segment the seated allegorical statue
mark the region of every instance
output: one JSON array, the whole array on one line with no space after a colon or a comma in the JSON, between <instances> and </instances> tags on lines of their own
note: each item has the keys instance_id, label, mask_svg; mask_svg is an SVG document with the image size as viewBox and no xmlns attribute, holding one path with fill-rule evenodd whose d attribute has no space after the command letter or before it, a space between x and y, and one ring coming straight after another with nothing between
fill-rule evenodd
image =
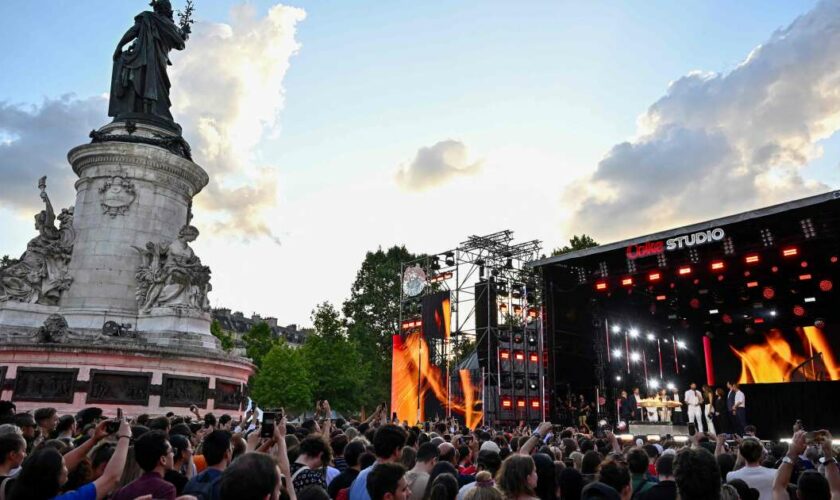
<instances>
[{"instance_id":1,"label":"seated allegorical statue","mask_svg":"<svg viewBox=\"0 0 840 500\"><path fill-rule=\"evenodd\" d=\"M38 182L41 189L41 198L45 204L45 209L35 215L35 228L40 234L27 243L27 249L19 259L0 269L0 302L11 301L49 305L58 305L61 293L70 287L72 280L68 274L68 268L75 238L73 227L73 209L63 209L57 218L46 191L46 176ZM55 226L56 217L60 223L59 227Z\"/></svg>"},{"instance_id":2,"label":"seated allegorical statue","mask_svg":"<svg viewBox=\"0 0 840 500\"><path fill-rule=\"evenodd\" d=\"M210 305L207 296L211 289L210 280L210 269L202 264L189 245L200 233L194 226L186 225L180 229L178 239L172 242L156 243L148 242L145 249L136 248L143 256L143 264L137 268L136 278L138 282L137 299L140 312L149 312L153 308L163 307L193 309L204 311L210 311Z\"/></svg>"}]
</instances>

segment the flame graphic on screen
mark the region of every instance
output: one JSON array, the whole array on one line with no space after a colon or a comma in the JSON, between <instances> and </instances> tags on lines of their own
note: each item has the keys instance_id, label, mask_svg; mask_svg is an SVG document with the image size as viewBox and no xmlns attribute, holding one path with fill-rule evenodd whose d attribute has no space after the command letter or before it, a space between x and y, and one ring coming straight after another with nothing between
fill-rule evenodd
<instances>
[{"instance_id":1,"label":"flame graphic on screen","mask_svg":"<svg viewBox=\"0 0 840 500\"><path fill-rule=\"evenodd\" d=\"M423 403L427 395L435 397L445 409L447 398L447 389L441 369L429 362L429 347L421 333L411 333L403 339L397 334L393 338L392 389L392 411L397 413L398 419L408 421L410 425L427 420L423 407ZM473 428L482 420L483 412L475 409L476 403L480 401L480 384L474 383L468 370L459 370L459 377L464 398L452 397L450 404L453 412L464 416L467 427ZM418 415L418 397L419 399L420 415Z\"/></svg>"},{"instance_id":2,"label":"flame graphic on screen","mask_svg":"<svg viewBox=\"0 0 840 500\"><path fill-rule=\"evenodd\" d=\"M795 329L801 344L801 350L797 352L778 329L772 329L766 334L764 343L746 346L742 351L731 346L731 350L741 359L742 369L739 383L773 383L790 381L794 375L805 380L840 380L840 369L830 345L823 331L813 326ZM822 353L822 360L812 359L817 353Z\"/></svg>"}]
</instances>

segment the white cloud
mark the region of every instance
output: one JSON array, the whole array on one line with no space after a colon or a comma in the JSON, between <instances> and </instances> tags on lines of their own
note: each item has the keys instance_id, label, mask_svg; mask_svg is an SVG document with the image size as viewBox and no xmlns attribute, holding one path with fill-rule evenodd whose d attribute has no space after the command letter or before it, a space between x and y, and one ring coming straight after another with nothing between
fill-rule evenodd
<instances>
[{"instance_id":1,"label":"white cloud","mask_svg":"<svg viewBox=\"0 0 840 500\"><path fill-rule=\"evenodd\" d=\"M173 55L174 62L171 70L173 115L183 128L185 136L192 146L194 159L208 171L211 180L207 190L196 198L196 225L212 225L212 233L218 235L235 235L248 239L265 235L277 241L277 235L267 222L265 212L277 204L277 165L260 164L256 154L260 141L279 132L279 116L284 104L283 80L290 65L290 59L301 48L295 38L297 24L306 17L302 9L277 4L270 8L266 16L259 17L253 7L246 4L232 8L230 24L197 23L184 51Z\"/></svg>"},{"instance_id":2,"label":"white cloud","mask_svg":"<svg viewBox=\"0 0 840 500\"><path fill-rule=\"evenodd\" d=\"M472 175L478 172L482 166L482 161L469 162L467 147L461 142L452 139L439 142L430 147L421 147L413 160L409 163L401 166L396 175L396 181L404 189L416 191L420 191L443 184L455 176L464 175Z\"/></svg>"},{"instance_id":3,"label":"white cloud","mask_svg":"<svg viewBox=\"0 0 840 500\"><path fill-rule=\"evenodd\" d=\"M777 31L729 74L692 72L671 83L667 92L640 117L637 138L614 146L601 161L591 177L577 181L566 192L566 200L576 208L573 229L611 239L800 197L827 189L826 185L804 179L799 170L822 153L818 143L840 129L840 24L840 2L822 2L786 28Z\"/></svg>"}]
</instances>

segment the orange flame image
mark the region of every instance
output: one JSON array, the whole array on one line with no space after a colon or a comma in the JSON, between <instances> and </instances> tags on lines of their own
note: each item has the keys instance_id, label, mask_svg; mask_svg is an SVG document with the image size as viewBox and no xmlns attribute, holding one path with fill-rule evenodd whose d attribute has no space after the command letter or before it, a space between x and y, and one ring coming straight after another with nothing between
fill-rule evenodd
<instances>
[{"instance_id":1,"label":"orange flame image","mask_svg":"<svg viewBox=\"0 0 840 500\"><path fill-rule=\"evenodd\" d=\"M448 391L440 368L429 361L429 346L420 332L407 335L403 341L398 334L393 339L392 386L391 406L400 420L406 420L411 425L427 420L424 410L424 401L427 394L434 396L445 408L448 398ZM468 427L472 428L482 420L483 413L475 408L479 392L470 378L468 370L461 370L459 376L465 396L463 400L453 397L450 401L450 406L453 412L464 416Z\"/></svg>"},{"instance_id":2,"label":"orange flame image","mask_svg":"<svg viewBox=\"0 0 840 500\"><path fill-rule=\"evenodd\" d=\"M837 363L827 339L823 331L813 326L797 328L796 332L801 342L801 349L797 353L779 329L771 329L766 335L763 343L746 346L742 351L731 346L731 350L740 358L742 367L739 383L768 383L789 382L796 376L809 380L840 380L840 367ZM819 354L823 355L819 362L815 356Z\"/></svg>"}]
</instances>

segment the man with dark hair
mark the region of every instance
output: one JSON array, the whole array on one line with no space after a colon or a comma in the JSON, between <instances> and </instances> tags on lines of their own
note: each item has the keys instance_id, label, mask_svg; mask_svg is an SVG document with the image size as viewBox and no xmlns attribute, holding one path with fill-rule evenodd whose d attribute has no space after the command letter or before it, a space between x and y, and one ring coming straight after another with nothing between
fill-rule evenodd
<instances>
[{"instance_id":1,"label":"man with dark hair","mask_svg":"<svg viewBox=\"0 0 840 500\"><path fill-rule=\"evenodd\" d=\"M56 428L57 439L63 441L71 447L74 445L74 438L77 431L76 420L73 415L64 415L59 418Z\"/></svg>"},{"instance_id":2,"label":"man with dark hair","mask_svg":"<svg viewBox=\"0 0 840 500\"><path fill-rule=\"evenodd\" d=\"M216 500L220 498L220 480L223 472L231 462L233 451L231 443L231 435L228 431L216 430L209 433L205 438L202 444L202 452L207 465L205 470L191 479L184 488L183 494L187 495L191 494L207 500Z\"/></svg>"},{"instance_id":3,"label":"man with dark hair","mask_svg":"<svg viewBox=\"0 0 840 500\"><path fill-rule=\"evenodd\" d=\"M345 447L346 447L349 441L346 435L342 433L331 438L330 442L330 446L332 450L333 462L335 464L335 468L342 472L347 469L347 463L343 456Z\"/></svg>"},{"instance_id":4,"label":"man with dark hair","mask_svg":"<svg viewBox=\"0 0 840 500\"><path fill-rule=\"evenodd\" d=\"M115 443L107 442L100 442L90 453L90 457L92 472L91 480L95 480L102 476L108 463L113 455L116 447Z\"/></svg>"},{"instance_id":5,"label":"man with dark hair","mask_svg":"<svg viewBox=\"0 0 840 500\"><path fill-rule=\"evenodd\" d=\"M742 440L738 452L745 461L745 466L737 470L729 472L726 477L726 483L736 479L741 479L751 488L758 490L760 496L759 500L772 500L773 485L776 475L777 470L761 466L764 450L762 443L758 439L750 437Z\"/></svg>"},{"instance_id":6,"label":"man with dark hair","mask_svg":"<svg viewBox=\"0 0 840 500\"><path fill-rule=\"evenodd\" d=\"M147 432L138 438L134 444L134 453L136 461L144 472L139 478L120 489L114 497L114 500L131 500L146 495L150 495L155 499L175 500L176 494L176 487L163 479L165 472L173 467L173 450L167 439L166 434L161 430Z\"/></svg>"},{"instance_id":7,"label":"man with dark hair","mask_svg":"<svg viewBox=\"0 0 840 500\"><path fill-rule=\"evenodd\" d=\"M325 468L331 459L331 449L327 442L320 434L308 436L302 440L298 448L300 454L291 467L292 481L295 492L299 492L304 488L311 485L319 486L325 490L327 489L326 472Z\"/></svg>"},{"instance_id":8,"label":"man with dark hair","mask_svg":"<svg viewBox=\"0 0 840 500\"><path fill-rule=\"evenodd\" d=\"M652 488L656 483L655 479L648 475L648 471L650 460L648 455L644 449L636 447L630 450L627 455L627 464L631 475L633 495L638 495Z\"/></svg>"},{"instance_id":9,"label":"man with dark hair","mask_svg":"<svg viewBox=\"0 0 840 500\"><path fill-rule=\"evenodd\" d=\"M677 489L673 474L674 452L661 455L656 462L656 467L659 483L638 496L638 500L675 500L677 497Z\"/></svg>"},{"instance_id":10,"label":"man with dark hair","mask_svg":"<svg viewBox=\"0 0 840 500\"><path fill-rule=\"evenodd\" d=\"M341 490L350 487L358 475L361 469L360 456L366 452L364 442L360 441L352 441L344 447L343 451L344 455L344 459L347 467L335 478L328 484L328 493L331 499L335 499Z\"/></svg>"},{"instance_id":11,"label":"man with dark hair","mask_svg":"<svg viewBox=\"0 0 840 500\"><path fill-rule=\"evenodd\" d=\"M33 416L41 433L42 439L49 439L52 432L55 429L59 419L55 408L47 407L49 408L40 408L35 410Z\"/></svg>"},{"instance_id":12,"label":"man with dark hair","mask_svg":"<svg viewBox=\"0 0 840 500\"><path fill-rule=\"evenodd\" d=\"M170 420L164 416L160 416L152 419L148 422L148 426L150 430L159 430L164 432L168 434L171 428Z\"/></svg>"},{"instance_id":13,"label":"man with dark hair","mask_svg":"<svg viewBox=\"0 0 840 500\"><path fill-rule=\"evenodd\" d=\"M415 466L405 474L406 481L411 491L411 496L418 499L423 497L432 469L437 462L439 453L438 447L429 442L425 442L418 448Z\"/></svg>"},{"instance_id":14,"label":"man with dark hair","mask_svg":"<svg viewBox=\"0 0 840 500\"><path fill-rule=\"evenodd\" d=\"M382 464L398 462L402 448L407 438L406 431L397 425L387 424L376 430L373 441L374 451L376 458L376 462L371 466L361 471L351 487L349 493L349 500L372 500L367 489L367 478L370 473Z\"/></svg>"},{"instance_id":15,"label":"man with dark hair","mask_svg":"<svg viewBox=\"0 0 840 500\"><path fill-rule=\"evenodd\" d=\"M27 445L24 437L16 432L11 432L0 435L0 482L10 475L12 470L19 468L26 456Z\"/></svg>"},{"instance_id":16,"label":"man with dark hair","mask_svg":"<svg viewBox=\"0 0 840 500\"><path fill-rule=\"evenodd\" d=\"M274 500L279 498L280 482L280 473L276 463L270 456L262 453L250 452L242 455L222 473L220 484L220 500L263 500L270 499Z\"/></svg>"},{"instance_id":17,"label":"man with dark hair","mask_svg":"<svg viewBox=\"0 0 840 500\"><path fill-rule=\"evenodd\" d=\"M686 448L677 453L674 463L674 476L680 500L720 500L721 490L720 470L713 454L703 448Z\"/></svg>"},{"instance_id":18,"label":"man with dark hair","mask_svg":"<svg viewBox=\"0 0 840 500\"><path fill-rule=\"evenodd\" d=\"M366 488L371 500L406 500L411 493L404 476L406 471L402 465L397 463L382 463L373 469L366 479Z\"/></svg>"},{"instance_id":19,"label":"man with dark hair","mask_svg":"<svg viewBox=\"0 0 840 500\"><path fill-rule=\"evenodd\" d=\"M621 498L621 500L629 500L632 494L631 479L630 474L627 468L615 460L609 459L601 465L598 474L598 482L593 485L602 484L608 486L618 494L617 498ZM603 496L599 494L593 495L594 491L588 491L585 488L581 498L611 498L608 492ZM600 488L594 487L589 490L604 490Z\"/></svg>"}]
</instances>

